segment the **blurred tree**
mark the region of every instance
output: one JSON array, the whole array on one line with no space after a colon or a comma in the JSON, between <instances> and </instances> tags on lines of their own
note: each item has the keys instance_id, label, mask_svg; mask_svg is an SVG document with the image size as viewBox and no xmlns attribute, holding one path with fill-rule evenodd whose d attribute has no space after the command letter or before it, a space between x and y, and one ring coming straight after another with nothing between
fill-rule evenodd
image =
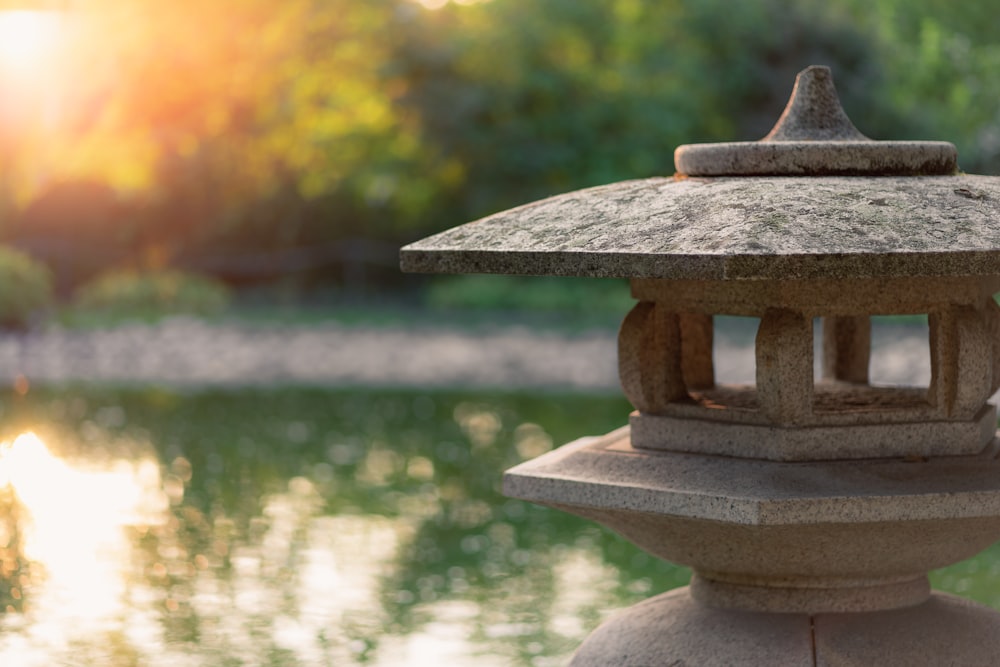
<instances>
[{"instance_id":1,"label":"blurred tree","mask_svg":"<svg viewBox=\"0 0 1000 667\"><path fill-rule=\"evenodd\" d=\"M427 144L442 157L461 166L461 178L451 185L450 211L439 227L558 192L629 178L673 173L673 148L684 142L756 138L765 134L781 112L796 72L814 62L832 65L848 83L878 76L867 35L851 25L850 17L819 2L785 3L773 1L734 4L720 0L672 0L653 4L629 0L593 0L584 4L570 0L495 0L470 7L454 6L424 14L401 42L398 59L409 85L403 101L422 120Z\"/></svg>"},{"instance_id":2,"label":"blurred tree","mask_svg":"<svg viewBox=\"0 0 1000 667\"><path fill-rule=\"evenodd\" d=\"M103 11L95 12L88 38L108 41L100 50L84 43L82 51L97 59L106 72L104 99L87 132L99 148L109 144L132 147L126 163L144 165L148 171L142 175L153 208L151 237L160 240L207 240L255 220L251 212L275 198L286 212L268 222L267 243L296 243L302 216L295 215L299 202L341 188L362 199L385 168L416 145L392 113L391 86L379 72L386 57L380 31L393 17L394 3L386 0L354 1L289 0L278 5L262 0L226 3L95 0ZM135 159L136 153L148 155L150 159Z\"/></svg>"},{"instance_id":3,"label":"blurred tree","mask_svg":"<svg viewBox=\"0 0 1000 667\"><path fill-rule=\"evenodd\" d=\"M792 5L775 0L747 3L730 3L723 0L688 0L682 23L684 32L692 37L688 49L692 66L690 88L700 90L701 104L720 117L711 129L713 133L696 140L756 140L766 135L777 120L787 102L796 74L809 65L827 65L833 69L839 94L850 114L858 123L882 73L876 50L875 34L869 27L858 23L837 3L803 0Z\"/></svg>"},{"instance_id":4,"label":"blurred tree","mask_svg":"<svg viewBox=\"0 0 1000 667\"><path fill-rule=\"evenodd\" d=\"M878 59L885 64L887 75L882 89L870 95L870 105L880 107L878 130L884 138L923 138L948 140L958 145L961 168L976 173L1000 173L1000 82L996 75L1000 65L1000 44L996 39L996 18L1000 13L1000 1L992 0L958 5L941 0L881 0L874 5L860 0L840 0L854 15L858 22L869 25L877 34Z\"/></svg>"},{"instance_id":5,"label":"blurred tree","mask_svg":"<svg viewBox=\"0 0 1000 667\"><path fill-rule=\"evenodd\" d=\"M668 173L672 167L672 151L679 136L689 135L700 122L696 100L684 101L683 79L671 65L677 55L648 42L649 30L636 30L641 22L652 19L673 31L669 18L677 10L674 2L657 3L655 10L627 2L554 0L540 3L523 0L495 0L489 3L425 13L402 41L397 62L409 84L403 102L422 122L426 142L443 162L454 165L454 181L445 184L452 210L435 223L441 226L565 190L608 182L623 177Z\"/></svg>"},{"instance_id":6,"label":"blurred tree","mask_svg":"<svg viewBox=\"0 0 1000 667\"><path fill-rule=\"evenodd\" d=\"M74 288L105 269L126 259L135 246L133 218L134 214L124 202L120 201L114 190L104 183L79 180L53 183L27 205L7 231L7 236L20 249L45 262L53 268L56 290L61 295L67 295Z\"/></svg>"},{"instance_id":7,"label":"blurred tree","mask_svg":"<svg viewBox=\"0 0 1000 667\"><path fill-rule=\"evenodd\" d=\"M412 0L217 0L77 0L66 22L59 67L38 75L37 88L51 90L29 113L16 105L0 106L0 133L7 187L22 204L58 182L105 182L131 202L118 235L148 249L143 255L160 263L180 254L313 249L313 264L355 253L360 246L335 244L362 237L395 243L556 192L629 178L670 174L674 147L685 142L760 138L780 114L796 71L813 62L833 66L846 108L863 132L878 138L923 137L955 140L966 169L994 171L1000 167L1000 84L994 83L1000 57L990 21L1000 0L954 6L942 0L851 0L733 3L722 0L493 0L427 9Z\"/></svg>"},{"instance_id":8,"label":"blurred tree","mask_svg":"<svg viewBox=\"0 0 1000 667\"><path fill-rule=\"evenodd\" d=\"M393 82L383 74L391 43L382 33L396 20L397 1L291 0L276 5L265 0L206 3L191 0L163 3L148 0L88 0L70 15L66 32L58 114L48 120L40 141L20 146L45 168L22 180L24 198L30 199L47 190L49 182L103 180L141 204L137 234L142 244L178 247L217 242L270 247L299 244L310 221L302 213L303 203L331 194L348 203L343 213L373 212L402 178L420 144L393 111ZM339 215L327 227L346 226ZM396 219L390 206L379 218Z\"/></svg>"}]
</instances>

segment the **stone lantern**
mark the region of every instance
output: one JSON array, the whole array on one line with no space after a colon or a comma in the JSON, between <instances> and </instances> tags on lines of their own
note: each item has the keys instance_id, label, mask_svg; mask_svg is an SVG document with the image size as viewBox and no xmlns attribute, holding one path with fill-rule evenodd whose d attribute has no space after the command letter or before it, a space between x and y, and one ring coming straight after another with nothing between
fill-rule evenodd
<instances>
[{"instance_id":1,"label":"stone lantern","mask_svg":"<svg viewBox=\"0 0 1000 667\"><path fill-rule=\"evenodd\" d=\"M857 131L839 105L828 68L812 67L800 73L787 108L770 134L759 142L691 145L676 149L676 176L629 181L556 196L452 229L402 249L405 270L628 277L637 304L624 320L618 340L622 388L635 408L628 425L603 436L584 438L507 471L505 493L595 519L659 557L693 568L691 586L659 595L613 616L585 641L570 664L611 666L780 665L1000 665L1000 613L951 595L931 592L926 572L972 556L1000 537L1000 440L996 439L997 409L987 401L1000 385L1000 310L992 296L1000 290L1000 178L960 174L949 142L874 142ZM870 317L922 313L928 317L931 380L928 387L880 387L869 382ZM712 359L713 315L758 317L755 384L735 386L716 382ZM814 335L822 337L822 374L814 378Z\"/></svg>"}]
</instances>

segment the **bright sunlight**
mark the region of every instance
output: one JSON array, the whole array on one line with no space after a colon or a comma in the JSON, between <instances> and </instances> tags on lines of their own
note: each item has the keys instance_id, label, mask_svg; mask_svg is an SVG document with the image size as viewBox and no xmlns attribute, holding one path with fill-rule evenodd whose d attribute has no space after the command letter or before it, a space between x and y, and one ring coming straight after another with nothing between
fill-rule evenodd
<instances>
[{"instance_id":1,"label":"bright sunlight","mask_svg":"<svg viewBox=\"0 0 1000 667\"><path fill-rule=\"evenodd\" d=\"M45 70L59 43L62 16L59 12L44 10L0 10L0 66L5 72L23 76L40 74Z\"/></svg>"},{"instance_id":2,"label":"bright sunlight","mask_svg":"<svg viewBox=\"0 0 1000 667\"><path fill-rule=\"evenodd\" d=\"M11 443L0 444L0 492L11 492L18 511L14 512L19 550L28 561L40 567L43 574L40 580L31 582L32 607L63 617L70 615L82 621L95 621L120 611L131 548L125 527L153 525L164 521L168 500L163 493L158 463L149 459L136 462L116 461L100 469L81 469L53 455L34 433L23 433ZM0 542L9 542L12 537L0 535Z\"/></svg>"}]
</instances>

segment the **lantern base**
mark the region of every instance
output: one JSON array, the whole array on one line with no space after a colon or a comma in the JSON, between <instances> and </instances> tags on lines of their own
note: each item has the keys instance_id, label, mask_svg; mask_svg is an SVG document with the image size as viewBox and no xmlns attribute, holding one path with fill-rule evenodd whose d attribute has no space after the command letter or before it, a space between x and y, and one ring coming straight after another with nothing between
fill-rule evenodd
<instances>
[{"instance_id":1,"label":"lantern base","mask_svg":"<svg viewBox=\"0 0 1000 667\"><path fill-rule=\"evenodd\" d=\"M923 603L907 608L870 612L807 614L753 612L716 608L696 602L687 586L655 597L616 614L588 637L571 660L570 667L654 667L680 665L691 667L723 665L782 667L897 665L993 665L1000 654L1000 612L952 595L935 592Z\"/></svg>"}]
</instances>

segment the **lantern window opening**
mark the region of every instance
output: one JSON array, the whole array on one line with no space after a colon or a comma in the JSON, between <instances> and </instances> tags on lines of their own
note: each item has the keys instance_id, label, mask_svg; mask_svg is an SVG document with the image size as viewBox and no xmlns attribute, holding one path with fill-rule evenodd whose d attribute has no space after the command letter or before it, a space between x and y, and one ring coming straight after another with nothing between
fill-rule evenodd
<instances>
[{"instance_id":1,"label":"lantern window opening","mask_svg":"<svg viewBox=\"0 0 1000 667\"><path fill-rule=\"evenodd\" d=\"M755 384L756 370L755 341L760 324L760 317L736 315L719 315L712 316L715 334L712 343L716 385L726 385L743 386Z\"/></svg>"},{"instance_id":2,"label":"lantern window opening","mask_svg":"<svg viewBox=\"0 0 1000 667\"><path fill-rule=\"evenodd\" d=\"M871 315L871 357L869 365L869 384L874 387L896 388L903 387L929 389L931 374L931 357L928 316L926 313L915 313L908 316ZM913 378L907 382L900 379L904 376ZM906 364L905 369L900 366Z\"/></svg>"},{"instance_id":3,"label":"lantern window opening","mask_svg":"<svg viewBox=\"0 0 1000 667\"><path fill-rule=\"evenodd\" d=\"M761 349L761 318L722 314L711 316L680 312L681 368L686 395L673 400L668 412L687 413L686 405L699 409L723 410L750 416L755 413L766 419L768 397L762 400L761 381L782 393L789 381L799 387L799 409L776 419L805 425L841 413L863 413L896 412L899 418L926 419L935 402L930 379L932 369L930 330L927 313L907 314L902 322L899 315L795 316L801 320L798 331L776 346L782 353L790 345L799 345L801 361L794 361L781 372L772 370L761 376L757 366L770 352ZM706 342L711 348L711 357L704 361ZM789 398L774 398L783 404ZM765 385L763 394L773 391Z\"/></svg>"},{"instance_id":4,"label":"lantern window opening","mask_svg":"<svg viewBox=\"0 0 1000 667\"><path fill-rule=\"evenodd\" d=\"M756 372L755 341L760 322L760 317L725 315L712 315L681 313L680 317L682 337L681 356L681 368L687 396L682 402L704 408L748 412L757 411L755 378Z\"/></svg>"},{"instance_id":5,"label":"lantern window opening","mask_svg":"<svg viewBox=\"0 0 1000 667\"><path fill-rule=\"evenodd\" d=\"M931 407L930 377L931 373L931 348L927 314L914 313L917 322L901 321L899 315L830 316L816 319L814 327L814 348L815 352L813 410L816 416L848 412L916 411L915 418ZM923 336L913 331L923 322Z\"/></svg>"}]
</instances>

